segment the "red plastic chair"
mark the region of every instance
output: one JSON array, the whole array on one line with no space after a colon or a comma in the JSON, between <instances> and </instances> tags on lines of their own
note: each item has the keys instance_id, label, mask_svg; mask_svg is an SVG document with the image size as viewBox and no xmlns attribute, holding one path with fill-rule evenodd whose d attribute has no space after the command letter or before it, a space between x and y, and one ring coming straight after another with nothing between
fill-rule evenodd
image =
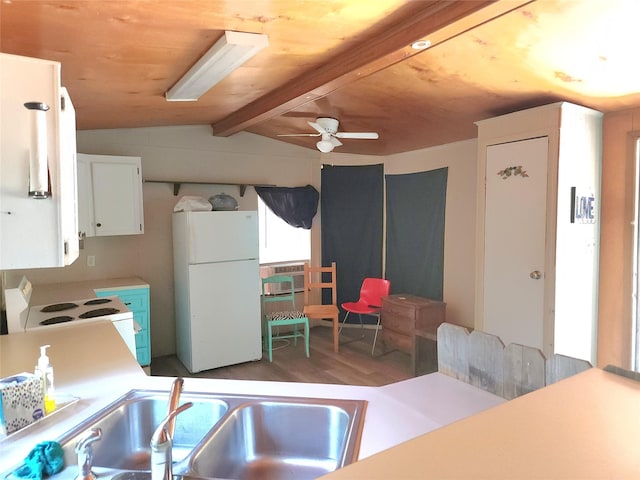
<instances>
[{"instance_id":1,"label":"red plastic chair","mask_svg":"<svg viewBox=\"0 0 640 480\"><path fill-rule=\"evenodd\" d=\"M340 305L347 312L340 328L341 331L350 313L356 313L359 315L361 326L363 329L362 315L368 315L377 317L377 322L375 335L372 350L373 355L377 339L378 331L380 327L380 311L382 304L382 297L388 296L390 291L390 281L385 279L377 278L365 278L360 289L360 299L356 302L345 302Z\"/></svg>"}]
</instances>

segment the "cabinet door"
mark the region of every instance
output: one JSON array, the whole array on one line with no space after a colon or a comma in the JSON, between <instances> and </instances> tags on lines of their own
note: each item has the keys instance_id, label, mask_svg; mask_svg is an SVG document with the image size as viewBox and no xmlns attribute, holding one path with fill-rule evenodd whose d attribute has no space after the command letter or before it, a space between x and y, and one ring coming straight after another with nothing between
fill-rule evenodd
<instances>
[{"instance_id":1,"label":"cabinet door","mask_svg":"<svg viewBox=\"0 0 640 480\"><path fill-rule=\"evenodd\" d=\"M79 231L85 232L87 236L105 236L139 234L144 232L143 223L141 161L140 157L113 156L78 154L78 161L82 185L79 189L81 193L80 224L85 227Z\"/></svg>"},{"instance_id":2,"label":"cabinet door","mask_svg":"<svg viewBox=\"0 0 640 480\"><path fill-rule=\"evenodd\" d=\"M542 349L543 345L544 318L545 246L547 175L548 141L547 137L531 139L487 147L486 177L484 304L484 331L499 336L505 344L516 343ZM509 175L498 173L518 166L522 167L522 175L510 169Z\"/></svg>"},{"instance_id":3,"label":"cabinet door","mask_svg":"<svg viewBox=\"0 0 640 480\"><path fill-rule=\"evenodd\" d=\"M135 334L136 357L141 366L146 366L150 364L151 356L149 314L150 305L149 288L124 288L113 290L96 290L95 292L98 297L118 296L123 303L132 311L134 321L140 326L141 330Z\"/></svg>"},{"instance_id":4,"label":"cabinet door","mask_svg":"<svg viewBox=\"0 0 640 480\"><path fill-rule=\"evenodd\" d=\"M77 233L75 225L75 163L67 163L75 151L75 116L72 108L61 110L60 63L6 54L0 54L0 180L0 270L49 267L60 267L70 263L77 257ZM36 132L33 128L29 111L24 106L25 102L44 103L50 107L45 114L45 128L40 130L46 137L46 154L52 194L47 198L37 200L29 196L30 153Z\"/></svg>"},{"instance_id":5,"label":"cabinet door","mask_svg":"<svg viewBox=\"0 0 640 480\"><path fill-rule=\"evenodd\" d=\"M92 178L95 226L96 236L119 235L142 233L142 222L139 214L140 206L140 174L138 164L126 162L92 162Z\"/></svg>"},{"instance_id":6,"label":"cabinet door","mask_svg":"<svg viewBox=\"0 0 640 480\"><path fill-rule=\"evenodd\" d=\"M69 265L79 256L78 227L78 192L77 171L76 130L75 111L69 95L65 88L61 88L60 127L60 135L61 139L60 148L60 215L61 229L65 259L65 265Z\"/></svg>"}]
</instances>

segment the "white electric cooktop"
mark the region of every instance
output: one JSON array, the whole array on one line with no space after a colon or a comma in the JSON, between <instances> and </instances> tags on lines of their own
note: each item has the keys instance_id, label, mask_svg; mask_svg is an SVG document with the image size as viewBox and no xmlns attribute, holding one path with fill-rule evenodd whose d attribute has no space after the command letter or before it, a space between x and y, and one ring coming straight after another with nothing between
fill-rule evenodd
<instances>
[{"instance_id":1,"label":"white electric cooktop","mask_svg":"<svg viewBox=\"0 0 640 480\"><path fill-rule=\"evenodd\" d=\"M46 305L38 305L29 307L25 330L31 330L41 328L48 328L67 325L79 322L88 322L100 320L106 320L115 321L132 318L132 313L117 296L111 297L98 297Z\"/></svg>"}]
</instances>

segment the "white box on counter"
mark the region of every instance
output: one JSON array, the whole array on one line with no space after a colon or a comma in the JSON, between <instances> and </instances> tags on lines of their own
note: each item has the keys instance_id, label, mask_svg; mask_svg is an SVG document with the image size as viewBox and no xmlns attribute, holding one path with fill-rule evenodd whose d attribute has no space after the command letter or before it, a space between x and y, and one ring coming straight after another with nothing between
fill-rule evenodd
<instances>
[{"instance_id":1,"label":"white box on counter","mask_svg":"<svg viewBox=\"0 0 640 480\"><path fill-rule=\"evenodd\" d=\"M27 372L0 379L0 439L16 431L29 425L39 419L45 417L43 381L42 377Z\"/></svg>"}]
</instances>

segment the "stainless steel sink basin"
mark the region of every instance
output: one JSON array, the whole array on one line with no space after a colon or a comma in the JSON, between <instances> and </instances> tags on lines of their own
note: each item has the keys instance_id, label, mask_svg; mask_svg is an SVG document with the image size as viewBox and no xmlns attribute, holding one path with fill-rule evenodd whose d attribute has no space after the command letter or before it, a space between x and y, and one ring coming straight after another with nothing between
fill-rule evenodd
<instances>
[{"instance_id":1,"label":"stainless steel sink basin","mask_svg":"<svg viewBox=\"0 0 640 480\"><path fill-rule=\"evenodd\" d=\"M354 461L357 457L357 445L350 441L357 437L356 426L351 420L355 413L350 402L322 401L262 401L241 407L230 413L203 445L195 451L188 469L195 476L238 479L313 479Z\"/></svg>"},{"instance_id":2,"label":"stainless steel sink basin","mask_svg":"<svg viewBox=\"0 0 640 480\"><path fill-rule=\"evenodd\" d=\"M193 478L256 479L311 479L327 473L357 460L366 404L364 400L345 400L215 394L183 392L179 403L193 402L194 406L177 415L173 446L173 472L185 480ZM109 471L99 477L115 480L144 480L149 477L150 463L150 440L155 429L167 414L169 392L134 390L83 422L59 440L65 451L66 470L78 468L74 449L77 442L90 428L102 428L102 438L93 443L93 466Z\"/></svg>"},{"instance_id":3,"label":"stainless steel sink basin","mask_svg":"<svg viewBox=\"0 0 640 480\"><path fill-rule=\"evenodd\" d=\"M168 408L168 392L136 391L131 392L88 419L63 438L60 442L65 450L65 465L76 465L75 446L78 440L88 429L98 427L102 428L102 439L92 444L94 454L93 466L132 470L150 470L150 440L157 425L166 417ZM179 461L185 458L223 416L228 409L227 403L220 399L200 394L182 394L181 403L192 401L194 406L182 413L176 422L172 452L174 461Z\"/></svg>"}]
</instances>

